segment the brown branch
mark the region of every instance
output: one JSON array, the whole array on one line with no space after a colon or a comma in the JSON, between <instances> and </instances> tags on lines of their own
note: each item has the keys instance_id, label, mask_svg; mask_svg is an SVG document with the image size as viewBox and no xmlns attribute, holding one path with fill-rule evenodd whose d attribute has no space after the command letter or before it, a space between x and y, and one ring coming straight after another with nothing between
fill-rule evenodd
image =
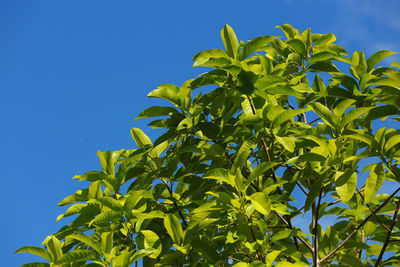
<instances>
[{"instance_id":1,"label":"brown branch","mask_svg":"<svg viewBox=\"0 0 400 267\"><path fill-rule=\"evenodd\" d=\"M321 199L322 191L323 191L323 187L321 187L319 194L319 196L317 206L315 206L315 202L313 202L312 207L312 224L313 238L312 236L314 248L313 259L314 267L318 267L320 266L318 254L319 249L318 246L318 227L319 211Z\"/></svg>"},{"instance_id":2,"label":"brown branch","mask_svg":"<svg viewBox=\"0 0 400 267\"><path fill-rule=\"evenodd\" d=\"M400 198L399 200L393 216L392 222L390 226L390 229L387 234L386 237L385 241L379 255L377 260L375 263L374 267L378 266L382 259L384 253L389 243L392 232L394 228L395 224L397 220L397 216L400 206Z\"/></svg>"},{"instance_id":3,"label":"brown branch","mask_svg":"<svg viewBox=\"0 0 400 267\"><path fill-rule=\"evenodd\" d=\"M389 201L396 195L396 193L400 191L400 187L399 187L374 211L369 216L365 218L357 228L345 239L335 248L324 257L320 262L321 263L325 261L329 258L353 237L353 236L362 226L380 210L385 206L386 206Z\"/></svg>"},{"instance_id":4,"label":"brown branch","mask_svg":"<svg viewBox=\"0 0 400 267\"><path fill-rule=\"evenodd\" d=\"M334 201L327 204L329 205L326 206L330 207L329 206L333 205L342 201L342 199L338 199ZM358 191L360 192L364 191L364 188L363 188Z\"/></svg>"},{"instance_id":5,"label":"brown branch","mask_svg":"<svg viewBox=\"0 0 400 267\"><path fill-rule=\"evenodd\" d=\"M390 230L380 219L376 214L376 217L379 223L388 231L390 231ZM364 199L364 198L359 190L356 188L357 193L359 194L362 199L363 201ZM371 212L372 212L372 209L369 204L366 204L366 205Z\"/></svg>"},{"instance_id":6,"label":"brown branch","mask_svg":"<svg viewBox=\"0 0 400 267\"><path fill-rule=\"evenodd\" d=\"M319 117L315 119L309 123L307 124L311 124L310 125L317 121L321 119L320 117Z\"/></svg>"}]
</instances>

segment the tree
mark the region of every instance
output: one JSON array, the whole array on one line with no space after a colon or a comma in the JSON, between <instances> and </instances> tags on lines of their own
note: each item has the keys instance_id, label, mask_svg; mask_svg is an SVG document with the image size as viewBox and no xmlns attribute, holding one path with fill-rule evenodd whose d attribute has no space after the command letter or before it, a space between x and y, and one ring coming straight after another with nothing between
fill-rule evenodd
<instances>
[{"instance_id":1,"label":"tree","mask_svg":"<svg viewBox=\"0 0 400 267\"><path fill-rule=\"evenodd\" d=\"M187 81L181 86L162 84L147 96L170 101L169 106L153 106L141 112L136 119L162 117L148 123L152 128L166 129L154 142L140 129L134 127L130 132L139 149L98 152L102 169L73 177L81 181L88 181L90 185L63 199L58 205L70 207L56 220L75 215L73 221L45 239L43 247L22 247L16 253L27 252L40 256L51 263L30 263L23 266L129 266L141 260L144 266L334 266L400 266L400 224L398 220L400 181L400 130L392 128L399 121L400 89L400 63L394 62L388 67L376 67L382 60L395 53L387 50L377 52L367 59L359 50L349 57L345 49L334 43L334 34L312 34L310 28L302 32L286 24L279 27L287 37L261 36L247 42L239 42L232 28L227 25L220 31L225 49L208 49L194 56L194 66L209 67L208 72ZM377 192L388 181L395 186L389 194ZM309 217L310 225L296 224L296 216ZM322 228L320 219L330 215L330 225ZM389 125L379 129L378 119ZM350 68L348 74L338 69Z\"/></svg>"}]
</instances>

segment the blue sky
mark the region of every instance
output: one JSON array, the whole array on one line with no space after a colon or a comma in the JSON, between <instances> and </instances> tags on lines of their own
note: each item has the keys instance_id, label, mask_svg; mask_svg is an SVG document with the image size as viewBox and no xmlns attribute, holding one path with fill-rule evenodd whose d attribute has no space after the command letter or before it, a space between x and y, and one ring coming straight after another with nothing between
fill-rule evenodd
<instances>
[{"instance_id":1,"label":"blue sky","mask_svg":"<svg viewBox=\"0 0 400 267\"><path fill-rule=\"evenodd\" d=\"M135 147L128 130L133 127L139 127L154 138L159 132L152 131L141 121L131 122L143 109L159 103L155 100L146 98L146 94L162 83L172 83L178 85L200 73L202 69L193 69L191 58L198 52L205 49L222 47L219 31L226 23L234 28L240 40L249 40L261 35L283 35L275 26L288 23L302 30L310 27L313 32L324 33L333 32L337 37L337 43L343 46L350 52L361 50L369 55L378 50L387 49L400 52L400 24L398 17L400 2L396 0L357 1L353 0L255 1L216 0L194 1L104 1L98 0L70 1L38 0L34 1L4 0L0 2L0 91L1 147L0 158L3 184L0 196L1 214L0 226L2 230L0 247L2 266L19 266L38 257L23 254L13 255L13 251L24 245L39 245L47 235L56 231L63 225L63 221L55 223L55 218L66 209L57 207L58 202L84 185L70 179L75 175L101 168L96 155L97 150L116 150ZM400 61L400 56L394 56L390 59Z\"/></svg>"}]
</instances>

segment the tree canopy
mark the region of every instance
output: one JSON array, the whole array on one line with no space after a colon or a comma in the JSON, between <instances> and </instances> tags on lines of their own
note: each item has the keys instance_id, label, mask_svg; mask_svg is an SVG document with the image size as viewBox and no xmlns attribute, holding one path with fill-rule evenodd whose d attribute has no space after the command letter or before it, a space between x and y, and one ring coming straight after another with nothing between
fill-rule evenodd
<instances>
[{"instance_id":1,"label":"tree canopy","mask_svg":"<svg viewBox=\"0 0 400 267\"><path fill-rule=\"evenodd\" d=\"M70 207L57 220L74 216L72 221L44 240L42 247L26 246L15 251L35 254L48 262L29 263L22 266L129 266L133 264L147 266L383 266L400 266L400 223L398 219L400 182L400 130L395 128L400 120L400 63L394 62L389 66L378 66L381 61L395 53L385 50L376 52L367 59L362 51L356 51L350 57L345 49L337 44L335 34L317 34L308 29L302 32L285 23L278 27L286 37L262 36L246 42L239 42L232 28L226 24L220 33L225 49L203 50L193 57L195 67L206 67L206 72L177 86L170 84L161 84L147 96L169 101L167 106L153 106L142 111L135 119L156 118L149 123L150 127L165 130L154 142L139 127L130 130L138 149L98 152L102 170L89 172L74 177L88 186L63 199L58 205ZM388 182L392 191L381 193L380 188ZM327 218L328 224L323 225L320 221Z\"/></svg>"}]
</instances>

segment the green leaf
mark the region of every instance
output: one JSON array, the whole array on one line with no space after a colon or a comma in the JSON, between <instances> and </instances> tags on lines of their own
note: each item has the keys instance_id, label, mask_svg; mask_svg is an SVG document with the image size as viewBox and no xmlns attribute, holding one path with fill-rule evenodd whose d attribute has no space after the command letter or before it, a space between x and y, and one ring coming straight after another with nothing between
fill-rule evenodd
<instances>
[{"instance_id":1,"label":"green leaf","mask_svg":"<svg viewBox=\"0 0 400 267\"><path fill-rule=\"evenodd\" d=\"M227 52L230 57L236 58L238 51L239 47L239 43L234 31L227 23L221 31L221 37L222 39Z\"/></svg>"},{"instance_id":2,"label":"green leaf","mask_svg":"<svg viewBox=\"0 0 400 267\"><path fill-rule=\"evenodd\" d=\"M144 248L146 249L151 248L155 250L152 254L149 255L150 258L156 259L160 254L162 250L162 245L160 240L157 234L150 230L141 230L141 233L144 237Z\"/></svg>"},{"instance_id":3,"label":"green leaf","mask_svg":"<svg viewBox=\"0 0 400 267\"><path fill-rule=\"evenodd\" d=\"M332 127L335 125L332 112L325 106L322 104L318 102L314 102L316 103L311 104L312 110L319 115L324 122L328 125Z\"/></svg>"},{"instance_id":4,"label":"green leaf","mask_svg":"<svg viewBox=\"0 0 400 267\"><path fill-rule=\"evenodd\" d=\"M284 24L280 26L276 26L276 28L278 28L282 30L286 36L287 39L289 40L295 37L295 31L293 27L291 25L287 24Z\"/></svg>"},{"instance_id":5,"label":"green leaf","mask_svg":"<svg viewBox=\"0 0 400 267\"><path fill-rule=\"evenodd\" d=\"M305 45L301 40L297 39L292 39L288 41L287 42L287 43L295 52L299 54L303 57L306 55L306 50Z\"/></svg>"},{"instance_id":6,"label":"green leaf","mask_svg":"<svg viewBox=\"0 0 400 267\"><path fill-rule=\"evenodd\" d=\"M96 216L89 224L90 225L96 224L95 225L104 223L108 223L112 221L121 217L122 216L121 212L113 211L105 211L107 212L103 212Z\"/></svg>"},{"instance_id":7,"label":"green leaf","mask_svg":"<svg viewBox=\"0 0 400 267\"><path fill-rule=\"evenodd\" d=\"M369 112L366 118L367 121L371 121L376 119L381 118L392 115L398 114L399 112L398 108L394 106L388 105L384 105L386 106L377 106L372 108Z\"/></svg>"},{"instance_id":8,"label":"green leaf","mask_svg":"<svg viewBox=\"0 0 400 267\"><path fill-rule=\"evenodd\" d=\"M138 260L148 254L149 253L145 253L142 251L137 251L132 255L133 251L123 250L115 259L115 260L112 266L115 267L124 267L128 266L132 263Z\"/></svg>"},{"instance_id":9,"label":"green leaf","mask_svg":"<svg viewBox=\"0 0 400 267\"><path fill-rule=\"evenodd\" d=\"M370 146L375 142L373 141L375 141L373 137L367 135L361 134L351 134L349 135L345 135L345 137L347 137L364 142L365 143Z\"/></svg>"},{"instance_id":10,"label":"green leaf","mask_svg":"<svg viewBox=\"0 0 400 267\"><path fill-rule=\"evenodd\" d=\"M67 209L67 211L63 214L59 215L56 220L57 221L61 219L72 215L79 214L83 208L87 206L89 204L85 203L79 203L74 205L73 205Z\"/></svg>"},{"instance_id":11,"label":"green leaf","mask_svg":"<svg viewBox=\"0 0 400 267\"><path fill-rule=\"evenodd\" d=\"M60 241L53 235L52 234L48 240L47 239L46 246L47 248L50 253L51 253L53 261L58 260L63 254L62 249L62 245Z\"/></svg>"},{"instance_id":12,"label":"green leaf","mask_svg":"<svg viewBox=\"0 0 400 267\"><path fill-rule=\"evenodd\" d=\"M325 34L320 37L316 42L316 46L325 46L336 41L336 38L334 34L330 33L326 34Z\"/></svg>"},{"instance_id":13,"label":"green leaf","mask_svg":"<svg viewBox=\"0 0 400 267\"><path fill-rule=\"evenodd\" d=\"M98 254L96 252L88 250L75 250L65 254L57 260L54 262L57 264L62 264L78 262L84 262L89 260L93 260L99 258Z\"/></svg>"},{"instance_id":14,"label":"green leaf","mask_svg":"<svg viewBox=\"0 0 400 267\"><path fill-rule=\"evenodd\" d=\"M340 72L338 68L330 61L320 61L318 62L313 64L308 67L308 71L309 70L312 72L326 72L330 73L331 72Z\"/></svg>"},{"instance_id":15,"label":"green leaf","mask_svg":"<svg viewBox=\"0 0 400 267\"><path fill-rule=\"evenodd\" d=\"M112 197L108 196L105 196L97 200L105 206L109 208L114 211L122 211L122 206L119 202L119 201Z\"/></svg>"},{"instance_id":16,"label":"green leaf","mask_svg":"<svg viewBox=\"0 0 400 267\"><path fill-rule=\"evenodd\" d=\"M345 171L347 172L341 173L336 173L335 181L335 185L336 191L341 198L342 202L346 203L351 199L355 192L357 185L357 175L355 171L351 169L349 169Z\"/></svg>"},{"instance_id":17,"label":"green leaf","mask_svg":"<svg viewBox=\"0 0 400 267\"><path fill-rule=\"evenodd\" d=\"M339 122L338 126L343 128L344 127L348 124L362 115L368 112L371 108L369 107L364 107L360 108L355 108L351 110L345 114L343 116Z\"/></svg>"},{"instance_id":18,"label":"green leaf","mask_svg":"<svg viewBox=\"0 0 400 267\"><path fill-rule=\"evenodd\" d=\"M334 121L337 123L338 123L345 112L353 103L354 105L355 100L353 99L344 99L337 104L333 110L334 117Z\"/></svg>"},{"instance_id":19,"label":"green leaf","mask_svg":"<svg viewBox=\"0 0 400 267\"><path fill-rule=\"evenodd\" d=\"M366 73L368 67L366 62L364 53L360 51L355 51L353 54L352 62L352 66L353 66L358 75L358 77L362 77L363 74Z\"/></svg>"},{"instance_id":20,"label":"green leaf","mask_svg":"<svg viewBox=\"0 0 400 267\"><path fill-rule=\"evenodd\" d=\"M227 183L235 187L235 183L232 175L230 175L228 170L227 169L219 168L215 168L209 171L204 174L203 179L212 179Z\"/></svg>"},{"instance_id":21,"label":"green leaf","mask_svg":"<svg viewBox=\"0 0 400 267\"><path fill-rule=\"evenodd\" d=\"M261 192L256 192L250 196L250 199L252 204L257 211L264 215L269 215L271 208L271 202L267 195L265 193Z\"/></svg>"},{"instance_id":22,"label":"green leaf","mask_svg":"<svg viewBox=\"0 0 400 267\"><path fill-rule=\"evenodd\" d=\"M33 254L47 260L51 262L52 261L52 257L49 251L45 250L44 248L31 246L24 246L13 253L28 253Z\"/></svg>"},{"instance_id":23,"label":"green leaf","mask_svg":"<svg viewBox=\"0 0 400 267\"><path fill-rule=\"evenodd\" d=\"M231 60L226 58L202 58L198 60L193 64L193 68L194 67L200 66L203 67L221 68L224 67L231 66L232 64Z\"/></svg>"},{"instance_id":24,"label":"green leaf","mask_svg":"<svg viewBox=\"0 0 400 267\"><path fill-rule=\"evenodd\" d=\"M88 189L82 189L78 190L73 194L65 198L57 205L62 206L63 206L78 202L85 201L89 200L88 195Z\"/></svg>"},{"instance_id":25,"label":"green leaf","mask_svg":"<svg viewBox=\"0 0 400 267\"><path fill-rule=\"evenodd\" d=\"M192 60L195 61L202 58L229 58L229 57L225 50L221 49L209 49L200 52L194 56Z\"/></svg>"},{"instance_id":26,"label":"green leaf","mask_svg":"<svg viewBox=\"0 0 400 267\"><path fill-rule=\"evenodd\" d=\"M287 150L290 152L294 152L295 144L296 137L282 137L276 136L276 140Z\"/></svg>"},{"instance_id":27,"label":"green leaf","mask_svg":"<svg viewBox=\"0 0 400 267\"><path fill-rule=\"evenodd\" d=\"M111 232L105 232L101 234L101 244L102 252L103 250L106 254L110 253L111 250L113 246L113 233Z\"/></svg>"},{"instance_id":28,"label":"green leaf","mask_svg":"<svg viewBox=\"0 0 400 267\"><path fill-rule=\"evenodd\" d=\"M133 128L132 127L131 132L132 137L139 148L141 148L145 146L146 145L152 145L152 143L150 139L141 129L137 128Z\"/></svg>"},{"instance_id":29,"label":"green leaf","mask_svg":"<svg viewBox=\"0 0 400 267\"><path fill-rule=\"evenodd\" d=\"M279 163L273 162L263 162L261 163L255 167L247 179L245 183L245 189L249 186L254 179L259 176L263 174L270 169L277 165Z\"/></svg>"},{"instance_id":30,"label":"green leaf","mask_svg":"<svg viewBox=\"0 0 400 267\"><path fill-rule=\"evenodd\" d=\"M333 53L327 52L321 52L319 53L313 54L309 61L309 63L314 63L324 61L335 59L337 58L337 55Z\"/></svg>"},{"instance_id":31,"label":"green leaf","mask_svg":"<svg viewBox=\"0 0 400 267\"><path fill-rule=\"evenodd\" d=\"M278 37L270 36L261 36L251 40L245 44L240 52L240 57L238 57L242 60L245 59L254 52L258 51L262 51L266 44L273 40L277 38Z\"/></svg>"},{"instance_id":32,"label":"green leaf","mask_svg":"<svg viewBox=\"0 0 400 267\"><path fill-rule=\"evenodd\" d=\"M266 265L268 267L272 267L274 262L275 262L276 257L282 252L279 250L273 250L269 252L265 255L265 259Z\"/></svg>"},{"instance_id":33,"label":"green leaf","mask_svg":"<svg viewBox=\"0 0 400 267\"><path fill-rule=\"evenodd\" d=\"M395 61L391 63L390 66L397 67L399 70L400 68L400 63L396 61Z\"/></svg>"},{"instance_id":34,"label":"green leaf","mask_svg":"<svg viewBox=\"0 0 400 267\"><path fill-rule=\"evenodd\" d=\"M157 89L152 91L148 94L148 97L151 97L160 98L168 101L175 105L180 106L180 99L179 94L180 88L174 85L170 84L160 84Z\"/></svg>"},{"instance_id":35,"label":"green leaf","mask_svg":"<svg viewBox=\"0 0 400 267\"><path fill-rule=\"evenodd\" d=\"M387 50L382 50L373 54L367 61L367 67L368 65L367 71L371 71L377 64L387 57L398 53Z\"/></svg>"},{"instance_id":36,"label":"green leaf","mask_svg":"<svg viewBox=\"0 0 400 267\"><path fill-rule=\"evenodd\" d=\"M400 143L400 134L397 134L392 136L386 141L385 146L385 151L389 152L389 150L395 146Z\"/></svg>"},{"instance_id":37,"label":"green leaf","mask_svg":"<svg viewBox=\"0 0 400 267\"><path fill-rule=\"evenodd\" d=\"M247 162L248 158L249 155L256 146L256 138L253 136L251 137L245 141L244 141L236 155L232 168L234 169L241 168L245 167Z\"/></svg>"},{"instance_id":38,"label":"green leaf","mask_svg":"<svg viewBox=\"0 0 400 267\"><path fill-rule=\"evenodd\" d=\"M375 195L378 191L382 185L385 179L385 173L383 167L381 163L377 164L375 164L373 168L370 172L366 182L365 187L364 194L365 192L364 201L365 204L369 202Z\"/></svg>"},{"instance_id":39,"label":"green leaf","mask_svg":"<svg viewBox=\"0 0 400 267\"><path fill-rule=\"evenodd\" d=\"M72 234L67 236L67 238L69 238L77 240L84 243L92 248L97 252L100 254L102 250L101 247L100 243L97 242L91 238L91 237L84 234L78 233L74 234Z\"/></svg>"},{"instance_id":40,"label":"green leaf","mask_svg":"<svg viewBox=\"0 0 400 267\"><path fill-rule=\"evenodd\" d=\"M305 203L304 210L307 211L309 210L312 204L319 195L320 192L323 184L323 179L321 178L317 178L312 184L311 189L310 189L307 197Z\"/></svg>"},{"instance_id":41,"label":"green leaf","mask_svg":"<svg viewBox=\"0 0 400 267\"><path fill-rule=\"evenodd\" d=\"M86 180L85 181L93 182L98 180L102 180L106 178L107 176L107 174L102 171L89 171L82 175L76 175L72 178L74 179L78 179L80 181Z\"/></svg>"},{"instance_id":42,"label":"green leaf","mask_svg":"<svg viewBox=\"0 0 400 267\"><path fill-rule=\"evenodd\" d=\"M157 106L153 106L142 111L134 120L135 120L152 117L164 116L171 115L178 112L175 108L169 107Z\"/></svg>"},{"instance_id":43,"label":"green leaf","mask_svg":"<svg viewBox=\"0 0 400 267\"><path fill-rule=\"evenodd\" d=\"M182 228L181 223L178 217L171 213L169 213L165 215L164 220L164 226L174 242L175 243L179 245L182 245L184 238L184 234Z\"/></svg>"},{"instance_id":44,"label":"green leaf","mask_svg":"<svg viewBox=\"0 0 400 267\"><path fill-rule=\"evenodd\" d=\"M115 167L117 162L121 155L121 154L125 152L125 149L121 149L123 150L112 152L113 151L108 151L102 152L98 151L97 154L100 160L103 171L105 173L109 175L114 175L115 173Z\"/></svg>"}]
</instances>

